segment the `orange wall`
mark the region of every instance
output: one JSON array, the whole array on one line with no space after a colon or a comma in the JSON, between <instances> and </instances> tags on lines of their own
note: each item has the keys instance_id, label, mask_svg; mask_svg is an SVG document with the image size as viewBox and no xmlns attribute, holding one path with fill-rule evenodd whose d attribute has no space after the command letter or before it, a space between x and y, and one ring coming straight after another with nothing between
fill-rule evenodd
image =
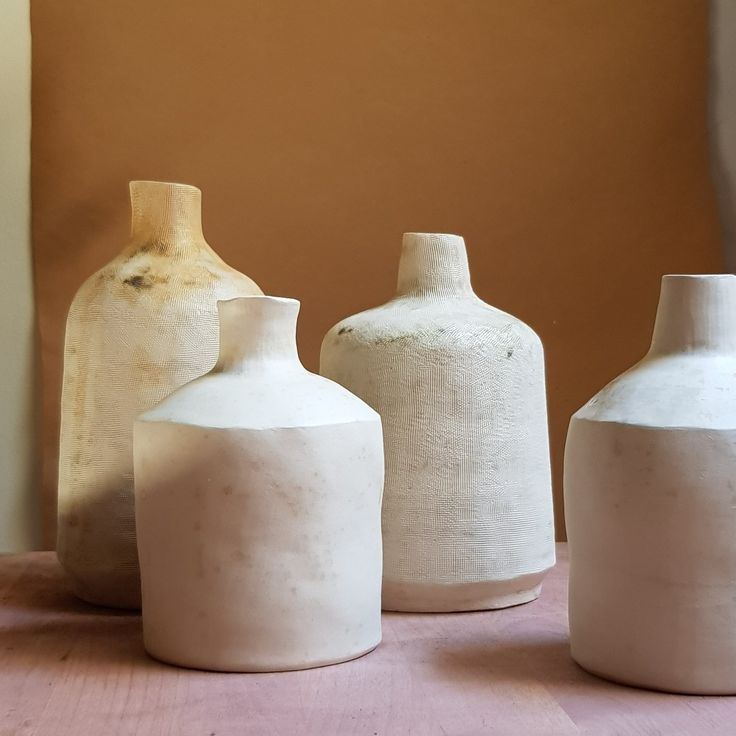
<instances>
[{"instance_id":1,"label":"orange wall","mask_svg":"<svg viewBox=\"0 0 736 736\"><path fill-rule=\"evenodd\" d=\"M266 292L301 298L300 344L305 364L315 369L321 336L338 318L385 300L392 292L402 231L451 231L466 236L476 290L485 300L524 319L539 332L546 346L559 530L563 534L560 474L564 436L569 415L601 386L641 355L647 345L661 273L720 270L715 203L708 178L705 122L707 1L687 0L592 2L588 0L242 0L106 0L33 0L33 232L44 373L44 485L46 541L52 543L59 389L64 316L77 285L121 248L128 227L127 181L134 178L182 181L202 187L207 238L225 259L257 280Z\"/></svg>"}]
</instances>

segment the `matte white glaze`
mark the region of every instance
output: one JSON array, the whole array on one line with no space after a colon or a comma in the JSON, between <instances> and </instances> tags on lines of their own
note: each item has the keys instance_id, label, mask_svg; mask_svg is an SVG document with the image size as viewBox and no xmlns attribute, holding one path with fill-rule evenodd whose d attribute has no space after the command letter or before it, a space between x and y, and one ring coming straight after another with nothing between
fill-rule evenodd
<instances>
[{"instance_id":1,"label":"matte white glaze","mask_svg":"<svg viewBox=\"0 0 736 736\"><path fill-rule=\"evenodd\" d=\"M390 610L445 611L496 608L530 601L539 594L542 579L554 563L554 539L545 389L543 348L537 335L521 321L481 301L472 290L464 241L456 235L409 233L404 236L396 296L390 302L345 319L328 331L321 349L321 372L356 393L381 414L384 428L386 463L386 487L383 515L384 555L383 607Z\"/></svg>"},{"instance_id":2,"label":"matte white glaze","mask_svg":"<svg viewBox=\"0 0 736 736\"><path fill-rule=\"evenodd\" d=\"M607 386L573 416L570 424L565 459L565 507L570 550L570 623L572 656L585 668L604 677L644 687L688 693L736 693L736 415L736 278L732 275L664 276L651 349L643 360Z\"/></svg>"},{"instance_id":3,"label":"matte white glaze","mask_svg":"<svg viewBox=\"0 0 736 736\"><path fill-rule=\"evenodd\" d=\"M261 671L298 669L343 661L363 654L379 644L381 564L380 510L383 480L383 456L380 418L371 408L337 384L306 371L297 357L295 335L298 301L272 297L253 297L220 302L221 346L219 362L209 374L181 388L135 423L136 512L143 594L144 645L154 657L185 666L226 671Z\"/></svg>"}]
</instances>

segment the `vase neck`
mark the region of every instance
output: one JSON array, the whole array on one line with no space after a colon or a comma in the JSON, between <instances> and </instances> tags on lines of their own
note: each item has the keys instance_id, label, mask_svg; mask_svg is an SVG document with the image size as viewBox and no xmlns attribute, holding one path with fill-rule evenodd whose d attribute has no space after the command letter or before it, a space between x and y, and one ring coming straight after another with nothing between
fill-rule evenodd
<instances>
[{"instance_id":1,"label":"vase neck","mask_svg":"<svg viewBox=\"0 0 736 736\"><path fill-rule=\"evenodd\" d=\"M471 285L467 254L463 238L457 235L420 233L406 233L403 237L402 250L399 267L397 290L397 296L443 296L447 297L472 295L473 291Z\"/></svg>"},{"instance_id":2,"label":"vase neck","mask_svg":"<svg viewBox=\"0 0 736 736\"><path fill-rule=\"evenodd\" d=\"M201 192L198 188L184 184L149 181L131 181L130 186L130 194L132 215L131 224L131 243L129 249L155 253L163 256L184 257L190 256L192 252L204 248L209 250L202 231L201 208Z\"/></svg>"},{"instance_id":3,"label":"vase neck","mask_svg":"<svg viewBox=\"0 0 736 736\"><path fill-rule=\"evenodd\" d=\"M663 277L659 302L649 356L679 353L709 352L724 353L736 351L736 276L729 274L712 275L668 275Z\"/></svg>"},{"instance_id":4,"label":"vase neck","mask_svg":"<svg viewBox=\"0 0 736 736\"><path fill-rule=\"evenodd\" d=\"M297 300L270 296L254 296L237 298L217 302L220 326L220 349L215 371L243 373L278 367L302 368L297 351L296 338L296 325L300 305Z\"/></svg>"}]
</instances>

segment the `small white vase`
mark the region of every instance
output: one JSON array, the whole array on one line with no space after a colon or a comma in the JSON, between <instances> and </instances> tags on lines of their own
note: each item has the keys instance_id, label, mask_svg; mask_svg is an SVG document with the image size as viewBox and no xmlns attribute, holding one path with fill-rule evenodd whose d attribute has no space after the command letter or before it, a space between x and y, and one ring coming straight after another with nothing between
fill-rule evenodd
<instances>
[{"instance_id":1,"label":"small white vase","mask_svg":"<svg viewBox=\"0 0 736 736\"><path fill-rule=\"evenodd\" d=\"M135 418L181 385L210 370L217 359L217 300L262 293L252 280L226 265L209 246L202 233L200 189L182 184L134 180L130 185L132 217L130 241L118 256L86 280L73 299L66 326L59 464L57 554L78 596L95 604L126 608L140 607L140 584L135 535L132 431Z\"/></svg>"},{"instance_id":2,"label":"small white vase","mask_svg":"<svg viewBox=\"0 0 736 736\"><path fill-rule=\"evenodd\" d=\"M383 607L388 610L437 612L498 608L526 602L538 597L544 575L555 563L543 351L538 335L519 320L482 302L471 289L464 239L454 235L410 233L404 236L396 296L389 302L341 321L326 334L321 351L321 372L357 394L381 414L385 436L386 482L383 515L384 553Z\"/></svg>"},{"instance_id":3,"label":"small white vase","mask_svg":"<svg viewBox=\"0 0 736 736\"><path fill-rule=\"evenodd\" d=\"M603 677L629 684L668 691L705 694L736 693L736 354L736 278L732 275L688 276L664 276L651 348L645 358L603 389L571 418L565 458L565 503L570 552L570 628L572 657L584 668Z\"/></svg>"},{"instance_id":4,"label":"small white vase","mask_svg":"<svg viewBox=\"0 0 736 736\"><path fill-rule=\"evenodd\" d=\"M295 337L299 301L272 297L252 297L220 302L220 357L213 371L181 388L135 423L136 518L142 582L145 648L157 659L190 667L226 671L272 671L308 668L348 660L372 650L380 641L381 532L380 513L383 478L381 418L369 407L339 385L306 371L298 359Z\"/></svg>"}]
</instances>

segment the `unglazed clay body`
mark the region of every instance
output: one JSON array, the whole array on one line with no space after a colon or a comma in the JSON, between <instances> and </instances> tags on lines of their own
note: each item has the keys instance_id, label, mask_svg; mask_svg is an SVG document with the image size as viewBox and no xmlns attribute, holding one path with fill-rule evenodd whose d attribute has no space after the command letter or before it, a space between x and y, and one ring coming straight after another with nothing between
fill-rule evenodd
<instances>
[{"instance_id":1,"label":"unglazed clay body","mask_svg":"<svg viewBox=\"0 0 736 736\"><path fill-rule=\"evenodd\" d=\"M381 414L385 436L386 480L383 513L384 557L383 607L389 610L437 612L497 608L527 602L538 596L544 575L554 565L554 539L542 344L536 334L521 321L482 302L472 291L464 242L459 236L409 233L404 236L396 297L386 304L345 319L330 330L322 345L321 372L357 394Z\"/></svg>"},{"instance_id":2,"label":"unglazed clay body","mask_svg":"<svg viewBox=\"0 0 736 736\"><path fill-rule=\"evenodd\" d=\"M651 349L643 360L604 388L571 418L565 457L565 503L570 552L569 612L572 656L582 666L595 674L628 684L670 691L705 694L736 693L736 382L736 279L733 275L664 276Z\"/></svg>"},{"instance_id":3,"label":"unglazed clay body","mask_svg":"<svg viewBox=\"0 0 736 736\"><path fill-rule=\"evenodd\" d=\"M249 278L226 265L207 244L201 230L201 192L193 186L156 182L131 182L132 225L130 242L119 255L84 283L73 300L67 320L61 419L57 552L77 595L91 603L132 609L140 605L140 585L135 537L132 436L134 419L144 410L151 407L176 388L211 369L217 359L218 339L216 300L261 292Z\"/></svg>"},{"instance_id":4,"label":"unglazed clay body","mask_svg":"<svg viewBox=\"0 0 736 736\"><path fill-rule=\"evenodd\" d=\"M153 656L178 665L224 671L271 671L308 668L348 660L372 650L380 641L381 534L380 513L384 468L380 418L372 409L339 385L306 371L297 357L295 335L298 301L272 297L254 297L221 302L221 357L212 372L180 389L135 423L136 518L142 577L144 644Z\"/></svg>"}]
</instances>

